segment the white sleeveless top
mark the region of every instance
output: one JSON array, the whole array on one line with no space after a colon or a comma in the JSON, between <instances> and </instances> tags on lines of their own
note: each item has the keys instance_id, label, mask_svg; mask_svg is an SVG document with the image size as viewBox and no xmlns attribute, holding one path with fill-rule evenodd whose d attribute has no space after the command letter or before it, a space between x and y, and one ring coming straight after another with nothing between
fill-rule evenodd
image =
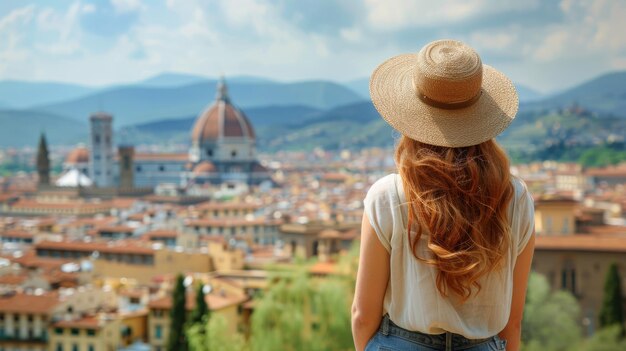
<instances>
[{"instance_id":1,"label":"white sleeveless top","mask_svg":"<svg viewBox=\"0 0 626 351\"><path fill-rule=\"evenodd\" d=\"M516 259L528 242L534 230L534 207L532 198L522 180L512 177L515 191L509 210L512 242L502 270L492 272L480 280L482 288L478 294L474 294L463 304L452 295L446 298L439 293L436 286L436 269L432 266L419 261L412 254L406 233L408 213L400 176L396 174L390 174L380 179L371 186L364 201L364 210L381 243L390 254L390 278L384 300L383 313L388 313L394 323L405 329L431 334L440 334L446 331L462 335L471 339L487 338L497 334L506 326L510 313L513 285L513 275ZM417 246L417 252L420 257L432 257L426 246L428 238L423 234Z\"/></svg>"}]
</instances>

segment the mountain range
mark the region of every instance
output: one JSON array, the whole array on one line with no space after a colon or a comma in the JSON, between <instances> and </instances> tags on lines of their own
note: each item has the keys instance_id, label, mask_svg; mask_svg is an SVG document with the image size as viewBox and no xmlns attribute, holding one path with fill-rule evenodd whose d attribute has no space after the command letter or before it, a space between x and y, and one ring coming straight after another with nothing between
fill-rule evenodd
<instances>
[{"instance_id":1,"label":"mountain range","mask_svg":"<svg viewBox=\"0 0 626 351\"><path fill-rule=\"evenodd\" d=\"M51 144L71 144L86 140L88 116L95 111L104 110L113 114L118 142L149 143L188 143L190 129L196 117L214 99L217 79L187 74L165 73L133 84L104 87L90 87L70 84L0 81L0 135L0 146L34 146L40 132L45 131ZM392 131L379 118L368 97L368 78L363 78L340 84L328 81L278 82L259 77L241 76L227 79L230 95L237 106L243 109L257 130L259 149L302 148L319 145L331 148L392 144ZM545 96L531 89L517 85L521 103L520 112L511 129L534 122L553 111L575 104L600 116L618 120L626 118L626 71L607 74L557 94Z\"/></svg>"}]
</instances>

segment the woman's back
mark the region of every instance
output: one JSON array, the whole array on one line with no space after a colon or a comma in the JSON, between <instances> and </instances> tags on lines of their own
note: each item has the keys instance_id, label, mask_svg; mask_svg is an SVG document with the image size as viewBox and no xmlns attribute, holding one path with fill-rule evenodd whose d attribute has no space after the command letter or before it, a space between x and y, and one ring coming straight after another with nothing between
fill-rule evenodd
<instances>
[{"instance_id":1,"label":"woman's back","mask_svg":"<svg viewBox=\"0 0 626 351\"><path fill-rule=\"evenodd\" d=\"M465 301L454 295L446 297L441 295L436 286L437 268L417 260L411 251L411 245L406 234L408 212L402 182L398 174L390 174L378 180L370 189L364 201L364 210L378 238L390 255L390 279L385 295L383 309L394 323L403 328L430 334L440 334L446 331L459 334L475 339L491 337L502 330L508 321L513 287L513 272L517 256L526 245L533 232L532 224L534 213L532 200L523 182L516 178L511 178L515 190L508 209L508 216L511 229L511 241L503 266L480 279L481 289ZM419 257L430 258L432 254L427 246L428 236L423 234L416 246L416 253Z\"/></svg>"},{"instance_id":2,"label":"woman's back","mask_svg":"<svg viewBox=\"0 0 626 351\"><path fill-rule=\"evenodd\" d=\"M353 334L357 350L379 348L423 350L449 349L455 345L471 351L493 347L502 348L500 337L507 340L509 350L518 350L525 293L534 248L532 200L521 180L511 178L507 154L495 143L495 137L510 125L519 109L517 93L510 79L492 67L483 64L477 52L462 42L451 40L439 40L427 44L416 54L401 54L388 59L375 69L370 80L370 96L375 107L385 121L403 135L396 147L395 159L399 175L391 175L376 182L367 195L362 223L360 256L352 314ZM404 345L399 348L392 345L405 342L408 338L425 347Z\"/></svg>"}]
</instances>

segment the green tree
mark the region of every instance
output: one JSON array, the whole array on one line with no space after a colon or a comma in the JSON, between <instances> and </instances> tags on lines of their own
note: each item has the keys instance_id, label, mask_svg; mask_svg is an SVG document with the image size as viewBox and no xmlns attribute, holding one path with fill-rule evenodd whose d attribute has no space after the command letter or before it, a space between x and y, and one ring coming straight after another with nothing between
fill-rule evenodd
<instances>
[{"instance_id":1,"label":"green tree","mask_svg":"<svg viewBox=\"0 0 626 351\"><path fill-rule=\"evenodd\" d=\"M626 350L626 339L622 338L622 333L621 328L615 324L599 330L591 337L585 341L580 349L582 351L621 351Z\"/></svg>"},{"instance_id":2,"label":"green tree","mask_svg":"<svg viewBox=\"0 0 626 351\"><path fill-rule=\"evenodd\" d=\"M551 292L550 287L545 277L536 273L532 273L529 280L522 327L522 339L523 345L522 350L529 351L541 350L548 351L574 350L581 340L581 332L577 322L580 314L580 308L575 298L568 291L561 291Z\"/></svg>"},{"instance_id":3,"label":"green tree","mask_svg":"<svg viewBox=\"0 0 626 351\"><path fill-rule=\"evenodd\" d=\"M615 324L619 325L623 333L624 318L623 311L621 285L621 281L618 270L617 265L614 263L610 265L605 281L603 302L599 317L601 326L607 326Z\"/></svg>"},{"instance_id":4,"label":"green tree","mask_svg":"<svg viewBox=\"0 0 626 351\"><path fill-rule=\"evenodd\" d=\"M258 301L252 317L252 327L251 348L256 351L271 351L275 350L296 351L348 350L352 349L352 337L350 327L350 312L349 305L352 294L352 287L347 284L345 278L339 277L325 278L321 281L310 277L305 269L300 268L297 272L289 276L275 277L275 282Z\"/></svg>"},{"instance_id":5,"label":"green tree","mask_svg":"<svg viewBox=\"0 0 626 351\"><path fill-rule=\"evenodd\" d=\"M226 320L224 316L217 314L209 319L207 323L195 323L190 326L186 332L189 344L190 351L207 351L211 350L230 351L246 351L249 349L243 336L238 333L231 333L228 329Z\"/></svg>"},{"instance_id":6,"label":"green tree","mask_svg":"<svg viewBox=\"0 0 626 351\"><path fill-rule=\"evenodd\" d=\"M186 303L186 290L184 284L184 278L182 274L179 274L176 279L175 287L172 294L172 307L170 311L170 322L171 320L169 337L167 343L167 351L187 351L187 343L184 332L186 315L185 305Z\"/></svg>"},{"instance_id":7,"label":"green tree","mask_svg":"<svg viewBox=\"0 0 626 351\"><path fill-rule=\"evenodd\" d=\"M210 319L210 312L209 307L206 301L204 291L204 286L202 283L198 285L196 293L196 303L194 308L191 314L189 322L192 324L198 323L202 323L206 320Z\"/></svg>"}]
</instances>

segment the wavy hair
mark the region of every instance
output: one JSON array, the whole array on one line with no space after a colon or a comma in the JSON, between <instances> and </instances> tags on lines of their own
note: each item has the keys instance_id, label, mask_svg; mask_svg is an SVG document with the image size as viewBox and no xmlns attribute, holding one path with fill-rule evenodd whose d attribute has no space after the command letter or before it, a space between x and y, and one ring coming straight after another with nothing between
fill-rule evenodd
<instances>
[{"instance_id":1,"label":"wavy hair","mask_svg":"<svg viewBox=\"0 0 626 351\"><path fill-rule=\"evenodd\" d=\"M395 158L403 184L408 207L408 226L407 234L413 255L419 260L435 267L438 271L436 279L437 288L444 297L454 292L464 302L475 292L481 291L480 278L497 269L503 262L510 244L510 228L508 218L508 207L514 191L509 170L509 161L505 153L493 139L474 146L454 148L429 145L402 136L396 148ZM417 253L417 246L422 234L427 235L427 248L432 254L431 258L420 257Z\"/></svg>"}]
</instances>

